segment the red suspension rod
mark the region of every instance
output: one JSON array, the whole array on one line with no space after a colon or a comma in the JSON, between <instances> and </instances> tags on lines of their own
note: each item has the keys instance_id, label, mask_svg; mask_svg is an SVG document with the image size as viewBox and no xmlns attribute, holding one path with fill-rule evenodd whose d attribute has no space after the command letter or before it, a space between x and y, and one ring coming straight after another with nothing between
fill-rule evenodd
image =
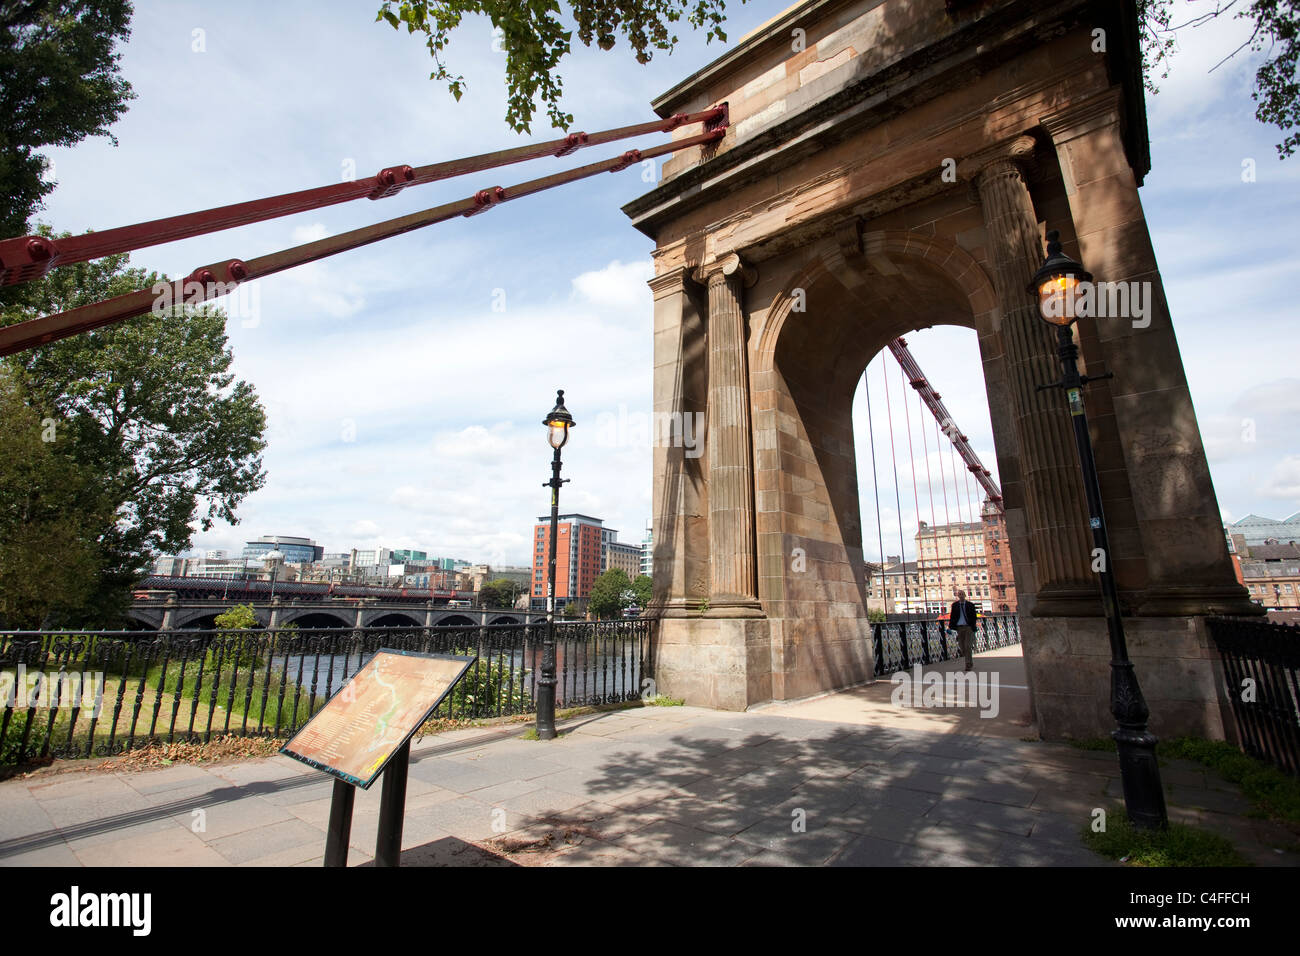
<instances>
[{"instance_id":1,"label":"red suspension rod","mask_svg":"<svg viewBox=\"0 0 1300 956\"><path fill-rule=\"evenodd\" d=\"M548 156L565 156L584 148L655 132L668 132L685 125L705 123L707 128L726 118L726 105L690 114L680 114L661 120L592 133L575 132L561 139L418 167L403 165L390 166L371 177L274 196L61 239L29 236L0 240L0 287L40 278L52 268L183 239L367 197L374 200L392 196L406 188Z\"/></svg>"},{"instance_id":2,"label":"red suspension rod","mask_svg":"<svg viewBox=\"0 0 1300 956\"><path fill-rule=\"evenodd\" d=\"M723 127L691 137L681 139L644 150L629 150L617 157L508 187L483 188L470 197L245 261L232 259L196 269L189 276L53 315L26 321L0 329L0 357L144 314L159 307L166 308L182 303L194 305L230 292L240 282L265 276L460 216L473 216L505 202L605 172L617 172L639 162L693 146L715 142L725 135Z\"/></svg>"},{"instance_id":3,"label":"red suspension rod","mask_svg":"<svg viewBox=\"0 0 1300 956\"><path fill-rule=\"evenodd\" d=\"M1000 512L1005 513L1003 498L989 471L983 464L963 433L957 427L938 393L930 386L919 365L906 346L905 340L901 337L889 342L889 349L909 379L909 383L918 393L964 462L967 469L985 489L990 499Z\"/></svg>"}]
</instances>

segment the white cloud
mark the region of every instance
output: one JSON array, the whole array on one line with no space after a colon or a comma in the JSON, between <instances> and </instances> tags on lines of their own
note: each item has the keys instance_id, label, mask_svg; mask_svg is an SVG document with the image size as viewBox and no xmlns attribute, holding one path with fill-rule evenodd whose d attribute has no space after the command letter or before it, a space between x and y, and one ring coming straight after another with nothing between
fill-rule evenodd
<instances>
[{"instance_id":1,"label":"white cloud","mask_svg":"<svg viewBox=\"0 0 1300 956\"><path fill-rule=\"evenodd\" d=\"M572 283L575 294L598 308L621 312L632 312L647 316L652 305L652 296L646 283L653 275L653 265L649 260L627 263L616 260L601 269L583 273L575 278Z\"/></svg>"},{"instance_id":2,"label":"white cloud","mask_svg":"<svg viewBox=\"0 0 1300 956\"><path fill-rule=\"evenodd\" d=\"M1258 488L1258 493L1271 499L1289 499L1292 504L1285 509L1288 513L1300 502L1300 455L1293 454L1287 456L1273 466L1262 486Z\"/></svg>"}]
</instances>

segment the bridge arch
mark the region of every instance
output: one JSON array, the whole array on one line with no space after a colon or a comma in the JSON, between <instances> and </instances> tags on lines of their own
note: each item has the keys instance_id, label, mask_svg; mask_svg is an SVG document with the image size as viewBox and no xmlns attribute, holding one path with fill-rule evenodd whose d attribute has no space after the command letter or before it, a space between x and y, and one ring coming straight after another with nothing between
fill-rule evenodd
<instances>
[{"instance_id":1,"label":"bridge arch","mask_svg":"<svg viewBox=\"0 0 1300 956\"><path fill-rule=\"evenodd\" d=\"M730 127L718 146L676 156L653 191L623 207L638 229L654 240L654 411L708 422L703 458L669 442L653 450L656 677L662 693L732 710L871 680L850 400L868 360L892 339L913 329L951 323L977 331L1002 488L1034 715L1043 736L1092 736L1111 728L1107 645L1069 411L1060 392L1038 392L1061 376L1055 332L1042 322L1026 285L1043 259L1048 228L1103 281L1145 285L1150 307L1142 322L1084 317L1076 326L1088 413L1120 600L1153 713L1168 723L1154 732L1222 736L1204 615L1252 612L1234 573L1137 188L1149 167L1138 45L1113 43L1100 59L1089 40L1099 22L1116 36L1137 36L1132 5L1091 3L1044 8L1027 2L969 7L949 15L939 3L885 0L854 12L809 1L782 15L806 31L806 48L792 54L776 32L758 32L654 102L662 116L707 103L728 102ZM791 567L795 548L804 553L805 571Z\"/></svg>"},{"instance_id":2,"label":"bridge arch","mask_svg":"<svg viewBox=\"0 0 1300 956\"><path fill-rule=\"evenodd\" d=\"M315 608L300 608L288 607L281 609L277 619L278 624L283 625L292 623L301 628L344 628L352 626L354 615L341 611L324 610Z\"/></svg>"},{"instance_id":3,"label":"bridge arch","mask_svg":"<svg viewBox=\"0 0 1300 956\"><path fill-rule=\"evenodd\" d=\"M757 263L760 278L749 295L763 305L750 311L750 337L754 474L757 594L781 648L780 691L789 698L870 680L873 673L852 408L866 365L895 338L917 329L948 324L977 331L991 409L1005 404L1006 371L996 344L996 296L985 268L950 236L883 229L862 233L859 245L848 250L832 236L789 257ZM1000 448L1014 449L1016 440L1006 415L994 422ZM1013 538L1013 553L1024 542Z\"/></svg>"},{"instance_id":4,"label":"bridge arch","mask_svg":"<svg viewBox=\"0 0 1300 956\"><path fill-rule=\"evenodd\" d=\"M423 612L409 611L411 612L386 609L381 609L363 613L362 623L366 627L414 627L423 626L424 620Z\"/></svg>"}]
</instances>

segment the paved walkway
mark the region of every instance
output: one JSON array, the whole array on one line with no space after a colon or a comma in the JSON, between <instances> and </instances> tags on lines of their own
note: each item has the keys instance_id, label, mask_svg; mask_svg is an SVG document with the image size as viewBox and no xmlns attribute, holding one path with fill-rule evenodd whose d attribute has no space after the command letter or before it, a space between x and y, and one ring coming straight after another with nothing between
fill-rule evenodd
<instances>
[{"instance_id":1,"label":"paved walkway","mask_svg":"<svg viewBox=\"0 0 1300 956\"><path fill-rule=\"evenodd\" d=\"M901 710L890 705L888 682L811 700L731 714L687 707L649 707L583 717L567 722L556 742L523 741L519 724L457 731L426 739L412 749L402 865L1108 865L1081 845L1079 835L1095 807L1121 803L1115 755L1027 741L1027 704L1017 648L980 656L978 670L998 673L1003 688L998 719L982 719L970 710ZM209 766L179 765L156 771L46 774L0 783L0 865L321 865L331 779L288 758L277 757ZM1294 834L1245 817L1249 804L1232 786L1215 780L1197 765L1172 762L1163 769L1173 818L1202 824L1227 834L1258 865L1297 865ZM374 850L380 787L357 794L350 863L365 866Z\"/></svg>"}]
</instances>

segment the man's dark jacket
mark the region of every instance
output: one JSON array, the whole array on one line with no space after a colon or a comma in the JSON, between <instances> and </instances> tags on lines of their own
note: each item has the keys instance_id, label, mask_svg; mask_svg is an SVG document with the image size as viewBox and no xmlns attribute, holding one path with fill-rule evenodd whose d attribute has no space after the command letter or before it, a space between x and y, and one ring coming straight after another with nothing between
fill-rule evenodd
<instances>
[{"instance_id":1,"label":"man's dark jacket","mask_svg":"<svg viewBox=\"0 0 1300 956\"><path fill-rule=\"evenodd\" d=\"M974 627L978 618L978 609L972 602L968 601L963 602L957 601L951 604L949 624L949 628L956 629L961 605L964 604L967 624L969 626Z\"/></svg>"}]
</instances>

